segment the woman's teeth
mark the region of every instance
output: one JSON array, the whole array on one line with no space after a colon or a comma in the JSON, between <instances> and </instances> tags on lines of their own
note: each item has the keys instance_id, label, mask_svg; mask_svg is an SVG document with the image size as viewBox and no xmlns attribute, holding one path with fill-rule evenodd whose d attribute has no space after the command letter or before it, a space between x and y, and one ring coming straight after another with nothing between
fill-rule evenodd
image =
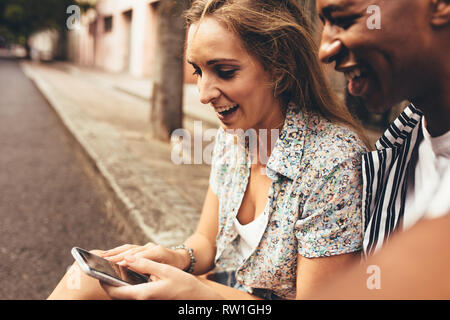
<instances>
[{"instance_id":1,"label":"woman's teeth","mask_svg":"<svg viewBox=\"0 0 450 320\"><path fill-rule=\"evenodd\" d=\"M232 110L236 109L238 106L238 104L230 106L223 107L217 108L216 107L216 112L221 113L222 113Z\"/></svg>"}]
</instances>

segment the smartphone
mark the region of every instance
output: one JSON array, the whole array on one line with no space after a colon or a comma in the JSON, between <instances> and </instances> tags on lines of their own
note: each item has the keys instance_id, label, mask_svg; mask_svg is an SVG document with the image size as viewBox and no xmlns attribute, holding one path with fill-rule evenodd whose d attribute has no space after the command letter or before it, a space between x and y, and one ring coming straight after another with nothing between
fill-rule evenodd
<instances>
[{"instance_id":1,"label":"smartphone","mask_svg":"<svg viewBox=\"0 0 450 320\"><path fill-rule=\"evenodd\" d=\"M72 255L78 263L83 272L90 276L109 284L115 286L134 285L149 282L149 276L141 274L124 267L93 254L86 250L76 247L71 250Z\"/></svg>"}]
</instances>

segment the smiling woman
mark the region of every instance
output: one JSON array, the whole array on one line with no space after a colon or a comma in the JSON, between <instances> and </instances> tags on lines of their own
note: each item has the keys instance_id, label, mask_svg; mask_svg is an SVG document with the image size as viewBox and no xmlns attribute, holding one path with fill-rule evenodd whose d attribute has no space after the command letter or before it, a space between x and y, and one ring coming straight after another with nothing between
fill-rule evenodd
<instances>
[{"instance_id":1,"label":"smiling woman","mask_svg":"<svg viewBox=\"0 0 450 320\"><path fill-rule=\"evenodd\" d=\"M112 298L163 299L196 299L241 298L286 299L302 298L355 257L362 247L361 182L361 155L366 149L357 132L358 126L344 106L337 100L326 82L311 35L311 28L295 0L196 0L186 14L188 27L187 58L194 68L201 101L214 109L222 125L217 134L213 153L209 186L198 227L182 246L167 248L151 243L144 246L127 245L102 253L103 257L127 266L140 273L151 274L154 281L147 284L117 288L102 285ZM274 141L261 143L261 132L277 131ZM257 132L258 144L252 145L245 137L247 131ZM253 159L254 149L263 147L267 153L268 161L263 161L259 151ZM182 269L197 275L212 273L213 282L197 278Z\"/></svg>"}]
</instances>

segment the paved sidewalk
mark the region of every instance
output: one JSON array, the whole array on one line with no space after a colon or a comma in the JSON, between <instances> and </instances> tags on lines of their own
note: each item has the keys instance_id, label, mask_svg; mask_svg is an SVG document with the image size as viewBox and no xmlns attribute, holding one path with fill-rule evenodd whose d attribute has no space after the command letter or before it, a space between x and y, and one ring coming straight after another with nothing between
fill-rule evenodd
<instances>
[{"instance_id":1,"label":"paved sidewalk","mask_svg":"<svg viewBox=\"0 0 450 320\"><path fill-rule=\"evenodd\" d=\"M110 213L122 232L132 235L136 242L143 244L152 241L166 246L179 244L195 230L208 184L209 164L176 165L171 160L171 149L170 145L150 139L148 124L149 100L145 95L146 91L150 92L150 82L131 78L121 75L114 75L78 67L66 63L38 64L23 62L22 67L25 72L36 84L74 137L75 144L79 145L91 162L109 196L113 198ZM184 126L192 129L192 120L203 120L205 128L215 127L214 120L206 106L193 103L195 96L192 86L187 86L184 110L186 116Z\"/></svg>"}]
</instances>

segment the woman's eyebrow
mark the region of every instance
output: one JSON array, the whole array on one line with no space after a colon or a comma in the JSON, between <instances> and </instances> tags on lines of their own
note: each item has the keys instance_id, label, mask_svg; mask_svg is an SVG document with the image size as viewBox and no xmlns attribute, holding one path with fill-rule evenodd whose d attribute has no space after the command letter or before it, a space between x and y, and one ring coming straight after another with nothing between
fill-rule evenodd
<instances>
[{"instance_id":1,"label":"woman's eyebrow","mask_svg":"<svg viewBox=\"0 0 450 320\"><path fill-rule=\"evenodd\" d=\"M221 59L217 59L209 60L207 61L207 65L213 65L218 63L227 62L232 62L236 63L239 62L239 61L235 59L219 58Z\"/></svg>"},{"instance_id":2,"label":"woman's eyebrow","mask_svg":"<svg viewBox=\"0 0 450 320\"><path fill-rule=\"evenodd\" d=\"M208 60L206 64L207 65L214 65L218 63L228 62L229 63L239 63L239 61L235 59L223 58L218 58L220 59L216 59ZM198 65L194 62L187 59L187 62L192 65L195 66L197 66Z\"/></svg>"}]
</instances>

